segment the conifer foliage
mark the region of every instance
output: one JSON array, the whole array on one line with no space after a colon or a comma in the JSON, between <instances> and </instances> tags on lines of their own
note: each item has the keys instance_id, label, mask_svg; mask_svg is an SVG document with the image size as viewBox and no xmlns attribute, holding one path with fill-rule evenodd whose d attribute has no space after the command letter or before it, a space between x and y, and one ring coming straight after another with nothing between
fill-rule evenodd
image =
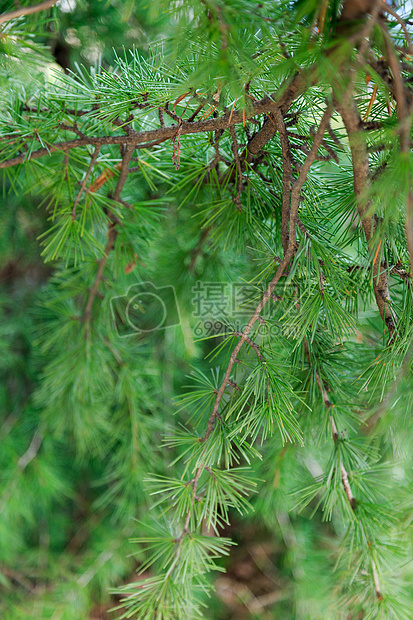
<instances>
[{"instance_id":1,"label":"conifer foliage","mask_svg":"<svg viewBox=\"0 0 413 620\"><path fill-rule=\"evenodd\" d=\"M0 17L0 166L2 185L0 286L2 296L0 538L1 615L5 618L88 618L97 602L112 610L107 617L166 620L233 617L238 609L248 618L409 619L413 605L411 554L413 405L412 316L413 199L412 178L413 52L411 3L374 1L200 0L96 3L76 1L7 3ZM216 588L246 530L252 527L269 541L273 592L254 594L247 588L230 609ZM58 67L49 53L50 35L65 39L74 49L86 44L86 22L97 39L83 61ZM105 47L98 33L108 14L116 14L116 49ZM138 40L135 45L118 44L129 23Z\"/></svg>"}]
</instances>

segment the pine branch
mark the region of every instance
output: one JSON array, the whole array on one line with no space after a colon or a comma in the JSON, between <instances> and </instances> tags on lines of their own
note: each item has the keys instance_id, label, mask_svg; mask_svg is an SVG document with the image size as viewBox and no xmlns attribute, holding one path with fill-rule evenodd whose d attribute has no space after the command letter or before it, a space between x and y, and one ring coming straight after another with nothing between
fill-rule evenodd
<instances>
[{"instance_id":1,"label":"pine branch","mask_svg":"<svg viewBox=\"0 0 413 620\"><path fill-rule=\"evenodd\" d=\"M343 105L337 102L336 106L342 117L348 135L352 160L354 190L359 214L369 249L373 253L373 236L376 228L373 217L369 212L370 204L365 198L370 186L369 169L369 158L366 143L360 131L360 118L354 100ZM389 335L389 341L391 341L396 327L390 305L390 297L388 283L388 274L386 268L381 269L381 260L373 260L372 283L377 305L381 316L387 327Z\"/></svg>"},{"instance_id":2,"label":"pine branch","mask_svg":"<svg viewBox=\"0 0 413 620\"><path fill-rule=\"evenodd\" d=\"M81 321L85 323L85 322L89 321L94 300L98 292L98 289L103 276L104 269L110 253L114 247L117 235L116 227L119 222L117 219L112 217L108 227L107 242L103 256L99 262L98 269L94 283L90 291L89 295ZM123 153L121 170L114 193L113 200L120 202L120 195L127 178L129 163L134 151L134 147L126 146Z\"/></svg>"},{"instance_id":3,"label":"pine branch","mask_svg":"<svg viewBox=\"0 0 413 620\"><path fill-rule=\"evenodd\" d=\"M29 7L23 7L2 15L0 15L0 24L10 20L15 19L22 16L26 16L32 14L51 8L52 6L56 4L57 0L44 0L44 1L35 6Z\"/></svg>"},{"instance_id":4,"label":"pine branch","mask_svg":"<svg viewBox=\"0 0 413 620\"><path fill-rule=\"evenodd\" d=\"M238 211L242 211L241 199L240 198L242 190L242 172L239 154L238 153L238 143L236 133L234 127L230 125L230 132L232 139L232 149L234 157L236 168L236 177L237 193L235 199Z\"/></svg>"},{"instance_id":5,"label":"pine branch","mask_svg":"<svg viewBox=\"0 0 413 620\"><path fill-rule=\"evenodd\" d=\"M403 82L400 65L395 53L387 27L381 23L381 27L384 38L388 62L394 79L394 91L397 104L397 109L399 121L400 147L401 152L408 158L411 146L410 135L413 107L411 94L406 89ZM410 260L410 273L413 273L413 192L409 189L407 197L405 228ZM411 49L411 42L408 38L409 45Z\"/></svg>"},{"instance_id":6,"label":"pine branch","mask_svg":"<svg viewBox=\"0 0 413 620\"><path fill-rule=\"evenodd\" d=\"M329 413L331 422L333 442L336 444L339 439L339 433L334 418L330 412L332 404L328 396L326 386L324 381L316 369L315 372L316 381L321 393L323 402L326 409ZM343 463L341 463L341 477L343 488L349 504L354 513L356 506L356 500L351 487L348 473ZM373 557L373 552L371 552L371 558L373 579L376 598L380 601L383 597L381 591L377 568L376 563ZM310 368L312 367L312 362L310 357L308 343L306 339L304 339L304 349Z\"/></svg>"},{"instance_id":7,"label":"pine branch","mask_svg":"<svg viewBox=\"0 0 413 620\"><path fill-rule=\"evenodd\" d=\"M299 96L307 84L307 72L302 72L282 92L281 96L276 95L266 96L262 100L253 102L250 109L239 111L232 111L220 117L192 122L176 118L180 125L164 126L150 131L134 132L129 135L115 136L87 136L76 139L54 143L32 152L29 156L25 153L0 162L0 169L10 167L45 156L57 151L67 151L71 149L88 145L99 146L122 144L138 146L143 145L139 148L149 148L155 144L175 138L178 128L181 136L206 132L224 130L234 125L245 121L263 113L268 114L278 108L282 110L290 105L294 98ZM275 130L272 135L268 134L262 135L255 146L251 154L257 154L267 141L275 134Z\"/></svg>"},{"instance_id":8,"label":"pine branch","mask_svg":"<svg viewBox=\"0 0 413 620\"><path fill-rule=\"evenodd\" d=\"M261 353L259 345L258 345L249 337L245 337L245 342L256 352L257 356L260 361L263 361L264 359L263 355ZM239 337L243 337L243 333L238 331L233 333L237 336ZM257 319L261 322L262 318L258 316Z\"/></svg>"},{"instance_id":9,"label":"pine branch","mask_svg":"<svg viewBox=\"0 0 413 620\"><path fill-rule=\"evenodd\" d=\"M43 434L37 431L34 436L27 451L21 456L17 464L18 468L22 471L26 468L31 461L35 458L39 450L43 440Z\"/></svg>"},{"instance_id":10,"label":"pine branch","mask_svg":"<svg viewBox=\"0 0 413 620\"><path fill-rule=\"evenodd\" d=\"M202 233L198 242L197 246L192 251L191 256L191 260L189 266L189 272L194 273L196 262L204 247L204 244L207 239L210 232L210 228L205 228Z\"/></svg>"},{"instance_id":11,"label":"pine branch","mask_svg":"<svg viewBox=\"0 0 413 620\"><path fill-rule=\"evenodd\" d=\"M101 146L96 146L93 153L88 169L83 180L79 191L75 199L72 211L72 220L75 220L76 214L76 208L78 204L82 194L85 189L88 179L96 163L100 150Z\"/></svg>"},{"instance_id":12,"label":"pine branch","mask_svg":"<svg viewBox=\"0 0 413 620\"><path fill-rule=\"evenodd\" d=\"M277 127L274 121L270 116L270 112L274 112L278 108L282 114L286 114L292 102L309 87L313 83L317 67L313 66L295 74L291 81L286 85L282 97L279 101L278 105L273 108L265 110L267 117L261 130L256 133L247 144L246 155L246 162L251 163L256 156L261 152L264 147L275 135L277 131ZM275 93L272 97L277 100Z\"/></svg>"},{"instance_id":13,"label":"pine branch","mask_svg":"<svg viewBox=\"0 0 413 620\"><path fill-rule=\"evenodd\" d=\"M205 444L212 433L216 419L219 415L219 407L227 385L231 382L230 376L234 365L237 360L237 356L245 341L256 350L257 354L261 355L254 342L249 338L249 334L256 321L260 318L260 313L270 298L285 269L297 251L296 238L296 231L301 190L306 180L308 172L316 157L332 113L332 106L327 106L320 123L310 152L303 165L291 191L291 205L289 223L289 236L288 245L283 259L243 332L235 334L240 338L230 355L230 360L220 387L217 392L212 412L209 418L205 434L200 440ZM170 577L178 561L185 536L189 534L189 525L194 503L196 499L199 480L206 466L205 462L202 462L197 469L194 478L188 483L192 485L191 506L186 515L184 526L180 535L176 540L176 548L173 560L166 576Z\"/></svg>"},{"instance_id":14,"label":"pine branch","mask_svg":"<svg viewBox=\"0 0 413 620\"><path fill-rule=\"evenodd\" d=\"M118 221L110 222L108 226L107 243L105 248L103 257L100 260L98 264L98 268L94 283L90 291L88 299L81 320L85 323L89 321L94 300L98 293L98 289L103 276L104 269L110 253L114 247L117 234L116 226Z\"/></svg>"},{"instance_id":15,"label":"pine branch","mask_svg":"<svg viewBox=\"0 0 413 620\"><path fill-rule=\"evenodd\" d=\"M409 31L408 31L406 22L402 19L394 9L385 2L383 7L381 4L380 9L385 12L388 13L394 17L401 27L405 36L407 47L410 53L413 53L413 48L411 39Z\"/></svg>"},{"instance_id":16,"label":"pine branch","mask_svg":"<svg viewBox=\"0 0 413 620\"><path fill-rule=\"evenodd\" d=\"M282 213L280 230L281 234L284 253L288 245L288 224L290 212L290 201L292 177L292 162L291 147L288 134L282 113L278 108L274 113L274 118L280 138L283 162L282 187L283 191L282 196Z\"/></svg>"},{"instance_id":17,"label":"pine branch","mask_svg":"<svg viewBox=\"0 0 413 620\"><path fill-rule=\"evenodd\" d=\"M408 195L406 210L406 218L405 225L406 235L410 260L410 278L413 273L413 194L412 190L409 190Z\"/></svg>"}]
</instances>

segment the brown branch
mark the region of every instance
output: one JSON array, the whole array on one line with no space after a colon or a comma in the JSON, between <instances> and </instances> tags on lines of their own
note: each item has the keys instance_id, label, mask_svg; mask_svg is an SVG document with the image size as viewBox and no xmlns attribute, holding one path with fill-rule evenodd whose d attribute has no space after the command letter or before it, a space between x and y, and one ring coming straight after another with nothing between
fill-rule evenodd
<instances>
[{"instance_id":1,"label":"brown branch","mask_svg":"<svg viewBox=\"0 0 413 620\"><path fill-rule=\"evenodd\" d=\"M282 184L283 191L282 196L282 214L280 230L284 252L285 252L288 245L288 226L290 210L290 200L292 176L292 162L291 149L288 132L286 128L283 116L280 110L278 108L274 113L274 117L277 129L279 133L282 152L283 165Z\"/></svg>"},{"instance_id":2,"label":"brown branch","mask_svg":"<svg viewBox=\"0 0 413 620\"><path fill-rule=\"evenodd\" d=\"M411 53L413 51L412 42L410 36L410 34L404 21L397 13L392 7L385 3L383 4L385 5L380 7L381 11L388 13L394 17L401 27L405 36L408 49Z\"/></svg>"},{"instance_id":3,"label":"brown branch","mask_svg":"<svg viewBox=\"0 0 413 620\"><path fill-rule=\"evenodd\" d=\"M78 129L76 121L73 125L68 125L65 123L61 122L58 127L64 130L69 131L76 134L77 136L81 138L85 138L86 136L83 132Z\"/></svg>"},{"instance_id":4,"label":"brown branch","mask_svg":"<svg viewBox=\"0 0 413 620\"><path fill-rule=\"evenodd\" d=\"M387 58L393 77L394 85L394 93L398 108L398 116L401 123L406 116L407 111L406 100L406 93L400 69L399 63L396 56L387 27L383 23L379 23L381 28L385 43ZM403 134L401 137L403 142ZM402 151L404 146L402 143Z\"/></svg>"},{"instance_id":5,"label":"brown branch","mask_svg":"<svg viewBox=\"0 0 413 620\"><path fill-rule=\"evenodd\" d=\"M148 148L156 141L164 141L173 138L177 133L179 125L166 126L153 130L137 132L130 135L102 136L88 136L52 144L33 152L28 156L24 153L0 163L0 169L10 167L59 151L66 151L71 149L88 145L100 146L117 144L134 145L144 145L140 148ZM303 91L308 82L297 78L299 84L294 87L286 88L281 96L267 96L260 100L252 103L251 107L242 111L234 111L217 118L211 118L195 122L180 121L180 136L227 129L229 126L244 122L259 114L269 113L280 107L281 110Z\"/></svg>"},{"instance_id":6,"label":"brown branch","mask_svg":"<svg viewBox=\"0 0 413 620\"><path fill-rule=\"evenodd\" d=\"M373 254L373 237L376 227L373 217L369 212L370 204L366 197L370 188L369 167L369 158L366 143L360 129L360 118L354 101L343 104L337 104L337 108L341 115L348 135L352 160L354 189L358 211L364 231L369 250ZM388 283L388 274L386 268L382 268L380 260L373 262L372 275L373 290L380 314L387 327L390 341L392 339L395 329L395 324L390 305L390 299Z\"/></svg>"},{"instance_id":7,"label":"brown branch","mask_svg":"<svg viewBox=\"0 0 413 620\"><path fill-rule=\"evenodd\" d=\"M30 7L24 7L8 13L0 15L0 24L13 19L23 16L46 10L56 4L57 0L45 0L37 5Z\"/></svg>"},{"instance_id":8,"label":"brown branch","mask_svg":"<svg viewBox=\"0 0 413 620\"><path fill-rule=\"evenodd\" d=\"M408 104L407 100L408 94L405 88L401 74L400 65L398 61L387 29L385 25L381 23L381 28L383 33L389 65L393 75L395 96L397 103L397 109L399 121L400 147L401 152L408 158L410 149L410 131L412 119L412 110L408 108ZM407 197L405 227L408 248L410 261L410 273L412 273L413 267L413 191L409 189Z\"/></svg>"},{"instance_id":9,"label":"brown branch","mask_svg":"<svg viewBox=\"0 0 413 620\"><path fill-rule=\"evenodd\" d=\"M284 274L284 270L297 251L295 239L301 190L306 179L310 167L314 161L332 112L332 107L328 106L322 118L310 152L301 169L299 175L292 188L288 246L276 272L243 332L239 332L240 339L230 355L230 359L222 382L217 392L212 412L209 418L205 434L199 441L206 442L212 432L215 420L219 415L218 410L227 385L233 383L230 378L233 367L239 360L237 356L245 341L254 344L254 350L257 345L249 338L249 334L256 321L260 318L261 311L271 297L278 282ZM167 577L172 573L179 558L183 541L187 534L193 505L196 500L196 493L200 477L205 468L205 463L202 462L197 469L195 476L190 482L192 486L192 504L187 514L182 532L176 542L177 546L172 563L167 572Z\"/></svg>"},{"instance_id":10,"label":"brown branch","mask_svg":"<svg viewBox=\"0 0 413 620\"><path fill-rule=\"evenodd\" d=\"M36 456L43 440L43 436L38 430L34 436L27 450L20 458L16 466L22 471L28 466L28 465Z\"/></svg>"},{"instance_id":11,"label":"brown branch","mask_svg":"<svg viewBox=\"0 0 413 620\"><path fill-rule=\"evenodd\" d=\"M82 194L85 189L88 179L96 163L100 150L101 146L96 146L93 153L88 169L85 176L83 180L79 191L75 199L72 211L72 220L74 221L76 214L76 208L78 204Z\"/></svg>"},{"instance_id":12,"label":"brown branch","mask_svg":"<svg viewBox=\"0 0 413 620\"><path fill-rule=\"evenodd\" d=\"M187 120L189 122L193 122L196 117L203 108L205 104L206 103L200 103L196 110L193 113Z\"/></svg>"},{"instance_id":13,"label":"brown branch","mask_svg":"<svg viewBox=\"0 0 413 620\"><path fill-rule=\"evenodd\" d=\"M236 184L237 194L235 198L236 205L238 210L242 211L241 199L240 199L242 188L242 172L239 154L238 153L238 143L235 128L231 125L229 129L232 139L232 151L233 151L236 168Z\"/></svg>"},{"instance_id":14,"label":"brown branch","mask_svg":"<svg viewBox=\"0 0 413 620\"><path fill-rule=\"evenodd\" d=\"M98 269L94 283L90 291L86 306L82 318L82 322L87 322L90 318L92 306L95 298L98 292L98 288L102 279L105 266L109 255L114 246L117 234L116 227L117 222L110 222L108 228L107 243L105 248L103 257L99 260Z\"/></svg>"},{"instance_id":15,"label":"brown branch","mask_svg":"<svg viewBox=\"0 0 413 620\"><path fill-rule=\"evenodd\" d=\"M241 389L238 385L237 383L230 379L228 381L228 385L229 385L235 389L235 390L240 391L241 391Z\"/></svg>"},{"instance_id":16,"label":"brown branch","mask_svg":"<svg viewBox=\"0 0 413 620\"><path fill-rule=\"evenodd\" d=\"M264 359L263 355L262 355L259 347L249 336L245 337L245 342L256 352L257 356L260 361L263 361ZM243 333L237 331L233 334L239 337L243 337ZM258 315L257 320L263 320Z\"/></svg>"},{"instance_id":17,"label":"brown branch","mask_svg":"<svg viewBox=\"0 0 413 620\"><path fill-rule=\"evenodd\" d=\"M135 147L125 146L125 150L122 157L122 165L121 170L115 190L113 196L113 200L118 201L120 200L120 195L127 178L129 164L133 154Z\"/></svg>"},{"instance_id":18,"label":"brown branch","mask_svg":"<svg viewBox=\"0 0 413 620\"><path fill-rule=\"evenodd\" d=\"M271 95L275 103L278 99L278 104L271 109L265 110L268 114L278 108L282 114L285 114L289 108L293 100L297 98L313 82L315 74L315 66L311 66L295 74L293 78L284 86L281 97ZM267 116L262 128L252 138L248 143L246 153L246 160L248 164L258 155L268 141L274 137L277 131L277 127L273 119Z\"/></svg>"},{"instance_id":19,"label":"brown branch","mask_svg":"<svg viewBox=\"0 0 413 620\"><path fill-rule=\"evenodd\" d=\"M82 318L82 322L87 322L90 318L92 308L94 300L98 293L98 289L103 276L103 273L110 253L114 247L117 235L116 225L120 222L112 216L112 221L110 221L108 228L107 242L103 257L99 260L98 269L94 283L90 291L89 295ZM128 174L128 169L129 163L134 151L134 147L125 147L122 159L122 167L113 196L113 200L118 201L120 200L120 194L122 190Z\"/></svg>"}]
</instances>

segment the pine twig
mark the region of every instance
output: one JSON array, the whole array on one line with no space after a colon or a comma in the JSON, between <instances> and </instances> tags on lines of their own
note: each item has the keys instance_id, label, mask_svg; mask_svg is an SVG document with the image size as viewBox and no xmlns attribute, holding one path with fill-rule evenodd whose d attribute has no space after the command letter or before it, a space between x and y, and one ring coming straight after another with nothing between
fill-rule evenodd
<instances>
[{"instance_id":1,"label":"pine twig","mask_svg":"<svg viewBox=\"0 0 413 620\"><path fill-rule=\"evenodd\" d=\"M354 189L356 197L357 207L368 246L372 253L373 236L376 228L373 216L369 214L370 203L366 201L365 196L370 185L369 174L369 158L366 143L360 135L360 118L354 100L341 104L337 103L336 107L341 115L348 135L352 160ZM372 285L379 313L387 327L389 335L389 341L391 341L396 328L390 305L390 299L388 281L388 274L386 269L381 269L381 262L376 260L372 270Z\"/></svg>"},{"instance_id":2,"label":"pine twig","mask_svg":"<svg viewBox=\"0 0 413 620\"><path fill-rule=\"evenodd\" d=\"M26 452L22 455L18 461L17 466L22 472L28 465L36 456L42 443L43 439L43 434L38 431L37 430Z\"/></svg>"},{"instance_id":3,"label":"pine twig","mask_svg":"<svg viewBox=\"0 0 413 620\"><path fill-rule=\"evenodd\" d=\"M194 273L195 267L196 262L198 257L201 253L203 249L205 242L210 232L210 227L204 229L196 247L192 250L192 254L190 263L188 268L191 273Z\"/></svg>"},{"instance_id":4,"label":"pine twig","mask_svg":"<svg viewBox=\"0 0 413 620\"><path fill-rule=\"evenodd\" d=\"M229 129L231 135L232 141L232 151L233 151L236 168L236 185L237 193L235 198L235 202L239 211L242 211L241 199L240 198L242 190L242 171L238 149L238 143L235 128L231 125Z\"/></svg>"},{"instance_id":5,"label":"pine twig","mask_svg":"<svg viewBox=\"0 0 413 620\"><path fill-rule=\"evenodd\" d=\"M288 134L282 113L278 108L274 113L275 120L280 139L283 163L282 186L283 189L282 200L281 234L284 252L288 245L288 224L290 209L290 201L292 174L292 160L291 147Z\"/></svg>"},{"instance_id":6,"label":"pine twig","mask_svg":"<svg viewBox=\"0 0 413 620\"><path fill-rule=\"evenodd\" d=\"M406 218L405 225L406 235L408 246L410 261L410 278L413 273L413 191L409 189L406 210Z\"/></svg>"},{"instance_id":7,"label":"pine twig","mask_svg":"<svg viewBox=\"0 0 413 620\"><path fill-rule=\"evenodd\" d=\"M394 17L401 27L405 36L409 52L411 53L413 52L413 48L411 39L410 34L407 28L406 22L401 18L393 8L386 3L384 3L384 6L381 6L381 10L388 13Z\"/></svg>"},{"instance_id":8,"label":"pine twig","mask_svg":"<svg viewBox=\"0 0 413 620\"><path fill-rule=\"evenodd\" d=\"M265 360L264 359L263 355L261 353L259 345L254 342L249 336L245 337L245 342L254 350L257 355L258 359L261 361ZM239 337L243 337L243 333L241 332L235 331L234 335ZM262 321L262 319L259 315L256 320Z\"/></svg>"},{"instance_id":9,"label":"pine twig","mask_svg":"<svg viewBox=\"0 0 413 620\"><path fill-rule=\"evenodd\" d=\"M83 180L79 191L75 199L72 211L72 221L74 221L76 216L76 208L79 201L84 190L85 190L88 179L95 165L101 148L100 146L96 146L92 155L90 163L87 171L85 176Z\"/></svg>"},{"instance_id":10,"label":"pine twig","mask_svg":"<svg viewBox=\"0 0 413 620\"><path fill-rule=\"evenodd\" d=\"M271 297L278 282L283 275L285 269L297 251L295 240L301 189L306 180L308 172L315 159L332 112L331 106L327 106L321 121L310 152L301 169L298 177L293 186L291 194L291 203L289 227L289 239L287 248L283 259L280 263L274 276L263 295L244 331L240 333L240 338L233 350L222 382L217 392L212 412L209 418L205 434L200 441L206 442L213 431L215 421L219 414L219 407L227 385L230 384L230 377L233 367L238 361L238 354L244 343L250 340L249 333L260 316L261 311ZM189 533L188 529L200 477L205 468L205 464L203 461L199 466L194 477L190 482L192 486L191 508L187 512L182 532L176 540L177 547L170 567L167 572L166 577L171 575L178 561L185 536Z\"/></svg>"},{"instance_id":11,"label":"pine twig","mask_svg":"<svg viewBox=\"0 0 413 620\"><path fill-rule=\"evenodd\" d=\"M103 276L103 273L108 257L114 246L117 234L116 227L117 221L115 222L110 222L108 229L107 243L105 248L103 257L100 259L97 273L86 304L84 312L82 316L82 322L86 322L89 320L93 303L98 291L99 286Z\"/></svg>"},{"instance_id":12,"label":"pine twig","mask_svg":"<svg viewBox=\"0 0 413 620\"><path fill-rule=\"evenodd\" d=\"M394 90L397 103L397 109L399 121L400 145L401 152L408 156L410 149L410 131L412 120L412 108L409 109L407 103L407 95L401 74L400 66L395 53L387 27L383 24L380 25L383 33L388 61L394 80ZM410 260L410 273L413 273L413 193L410 188L407 196L406 213L405 228Z\"/></svg>"},{"instance_id":13,"label":"pine twig","mask_svg":"<svg viewBox=\"0 0 413 620\"><path fill-rule=\"evenodd\" d=\"M282 94L275 93L258 101L254 101L248 110L228 112L219 117L194 122L181 120L164 107L162 110L173 116L175 121L180 121L181 125L164 126L153 130L137 132L132 135L100 136L88 136L52 144L34 151L28 156L26 152L9 159L0 162L0 168L6 168L45 156L57 151L67 151L71 149L88 145L100 146L109 145L142 145L141 148L148 148L156 141L165 141L169 139L173 139L179 129L180 136L227 129L229 125L234 125L243 122L263 113L268 114L278 108L286 110L291 103L305 89L308 79L306 70L303 75L299 74L290 82L286 84ZM255 156L268 140L272 138L276 130L274 126L273 131L267 134L253 137L248 149L253 149L250 153L251 157ZM249 161L249 156L245 159ZM314 68L311 69L314 74Z\"/></svg>"},{"instance_id":14,"label":"pine twig","mask_svg":"<svg viewBox=\"0 0 413 620\"><path fill-rule=\"evenodd\" d=\"M0 15L0 24L10 20L15 19L19 17L28 15L36 13L50 8L56 4L57 0L45 0L39 4L29 7L23 7L2 15Z\"/></svg>"},{"instance_id":15,"label":"pine twig","mask_svg":"<svg viewBox=\"0 0 413 620\"><path fill-rule=\"evenodd\" d=\"M84 312L82 316L82 322L87 322L90 318L92 308L94 300L98 292L98 289L103 276L104 269L110 253L114 247L117 235L116 227L118 223L118 219L113 219L109 224L108 229L107 242L103 256L99 262L98 269L94 283L90 291ZM134 151L134 147L126 147L122 159L122 165L121 170L113 196L113 200L118 202L120 199L120 195L127 177L129 163Z\"/></svg>"},{"instance_id":16,"label":"pine twig","mask_svg":"<svg viewBox=\"0 0 413 620\"><path fill-rule=\"evenodd\" d=\"M354 513L356 505L356 500L351 487L348 473L343 463L341 463L341 478L344 491L350 506ZM331 410L332 404L328 396L326 387L324 381L316 369L315 372L316 381L322 395L324 405L327 411ZM371 555L372 570L374 586L376 598L380 601L383 597L381 591L377 568L373 555ZM339 433L334 418L330 414L333 441L336 444L339 439ZM304 349L310 368L312 365L307 340L304 338Z\"/></svg>"}]
</instances>

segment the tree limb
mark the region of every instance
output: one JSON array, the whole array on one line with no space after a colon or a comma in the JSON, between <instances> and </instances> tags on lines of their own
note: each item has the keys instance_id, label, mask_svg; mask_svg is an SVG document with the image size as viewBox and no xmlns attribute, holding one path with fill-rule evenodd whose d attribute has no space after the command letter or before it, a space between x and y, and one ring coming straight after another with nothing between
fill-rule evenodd
<instances>
[{"instance_id":1,"label":"tree limb","mask_svg":"<svg viewBox=\"0 0 413 620\"><path fill-rule=\"evenodd\" d=\"M94 300L98 292L98 289L103 276L103 272L109 255L114 247L117 235L116 227L118 223L118 219L112 219L108 227L107 243L105 249L103 257L100 259L98 269L93 286L90 291L84 312L82 316L82 322L87 322L90 318L92 308ZM113 200L118 201L120 200L120 195L128 174L128 169L129 163L134 151L134 147L126 147L122 159L122 165L120 174L113 196Z\"/></svg>"},{"instance_id":2,"label":"tree limb","mask_svg":"<svg viewBox=\"0 0 413 620\"><path fill-rule=\"evenodd\" d=\"M359 115L354 100L345 104L337 104L336 106L342 117L348 135L352 160L354 189L356 197L357 206L366 239L370 252L373 252L373 236L376 228L373 217L369 212L370 204L366 197L370 187L369 170L369 158L366 143L362 135ZM381 316L387 327L390 341L396 328L390 306L390 300L387 269L382 267L380 260L374 260L372 270L372 281L375 298Z\"/></svg>"},{"instance_id":3,"label":"tree limb","mask_svg":"<svg viewBox=\"0 0 413 620\"><path fill-rule=\"evenodd\" d=\"M202 120L195 122L180 120L180 136L212 131L224 130L231 126L251 119L260 114L269 114L279 108L282 112L287 110L293 100L305 90L314 73L314 67L311 67L297 74L291 81L287 83L281 93L276 93L253 102L250 108L239 111L232 110L220 117ZM156 142L161 142L173 138L176 134L179 125L163 126L154 130L139 132L134 132L126 136L87 136L72 140L64 141L52 144L33 152L28 156L24 153L0 163L0 169L14 166L41 157L48 155L56 151L65 151L78 147L89 145L100 146L118 144L143 145L137 148L148 148ZM248 146L247 161L251 160L275 134L277 130L272 120L272 129L268 132L259 132L253 137ZM12 136L15 141L16 136Z\"/></svg>"},{"instance_id":4,"label":"tree limb","mask_svg":"<svg viewBox=\"0 0 413 620\"><path fill-rule=\"evenodd\" d=\"M291 148L287 131L282 113L278 108L274 113L274 116L276 127L279 133L282 152L283 165L282 186L283 191L282 198L282 209L281 226L280 230L284 252L288 246L288 225L290 210L290 201L292 177L292 163Z\"/></svg>"},{"instance_id":5,"label":"tree limb","mask_svg":"<svg viewBox=\"0 0 413 620\"><path fill-rule=\"evenodd\" d=\"M93 169L98 157L100 150L101 146L96 146L94 151L87 171L83 180L79 191L75 199L72 211L72 220L74 220L76 216L76 209L77 205L86 186L89 177Z\"/></svg>"},{"instance_id":6,"label":"tree limb","mask_svg":"<svg viewBox=\"0 0 413 620\"><path fill-rule=\"evenodd\" d=\"M0 24L13 19L31 14L45 10L51 7L56 4L57 0L45 0L39 4L29 7L24 7L8 13L0 15Z\"/></svg>"},{"instance_id":7,"label":"tree limb","mask_svg":"<svg viewBox=\"0 0 413 620\"><path fill-rule=\"evenodd\" d=\"M289 236L288 245L283 259L280 263L276 272L243 332L236 333L240 338L230 356L230 360L220 387L217 392L212 412L209 418L206 431L201 441L206 442L213 431L215 420L219 415L219 407L227 385L232 384L230 377L233 367L237 360L237 356L245 341L252 346L253 341L249 338L249 334L256 321L259 319L261 311L271 297L276 286L297 250L295 235L297 225L300 193L311 165L315 161L318 149L321 143L332 112L331 106L327 106L314 139L312 147L309 154L301 168L299 175L293 186L291 194L291 205L289 227ZM190 482L192 489L191 507L187 513L183 529L180 536L176 540L177 547L170 567L167 573L167 577L173 572L180 555L183 541L188 532L189 523L200 477L205 468L204 461L198 467L194 477Z\"/></svg>"}]
</instances>

